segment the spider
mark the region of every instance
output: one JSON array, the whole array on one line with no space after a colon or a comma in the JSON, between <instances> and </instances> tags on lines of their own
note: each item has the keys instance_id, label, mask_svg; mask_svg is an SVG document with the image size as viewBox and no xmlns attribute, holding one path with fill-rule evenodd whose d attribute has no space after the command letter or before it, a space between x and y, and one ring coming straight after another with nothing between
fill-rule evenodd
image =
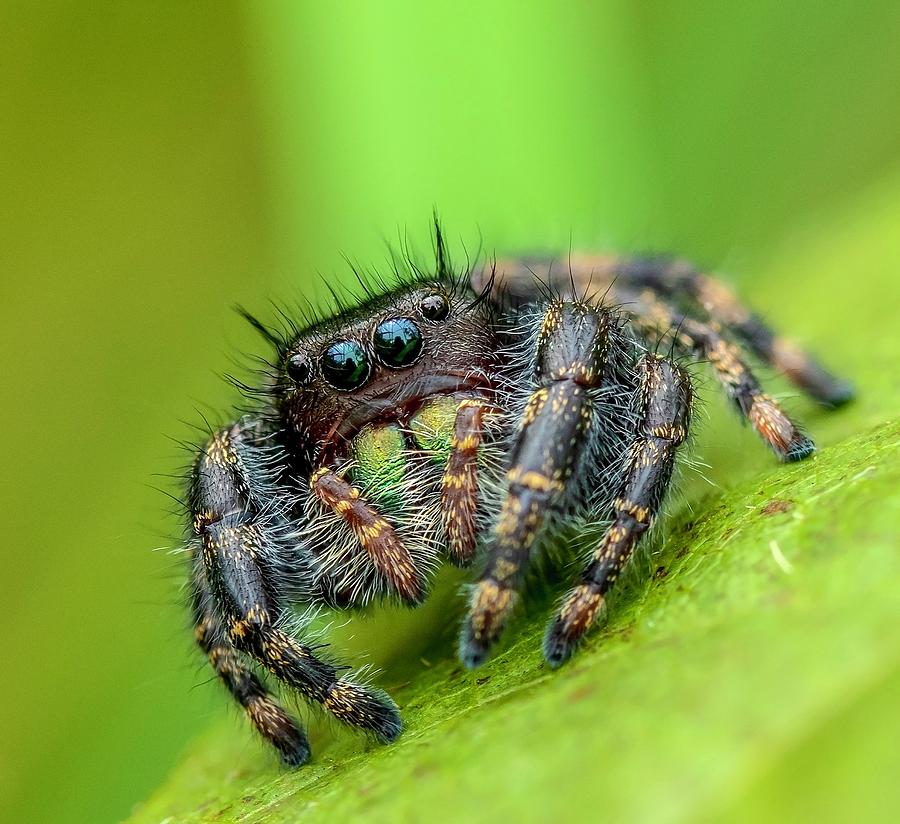
<instances>
[{"instance_id":1,"label":"spider","mask_svg":"<svg viewBox=\"0 0 900 824\"><path fill-rule=\"evenodd\" d=\"M514 609L529 559L545 550L563 522L593 536L583 571L548 624L542 653L551 667L563 664L598 617L607 593L661 509L680 447L689 435L693 392L685 360L706 361L738 411L782 462L804 459L816 448L800 427L760 385L747 364L741 343L819 402L832 408L850 400L853 391L744 307L724 284L678 259L571 255L567 267L542 258L503 260L455 274L436 223L434 267L327 319L275 331L243 312L276 350L253 411L214 433L196 458L189 479L191 598L196 640L228 691L287 765L300 766L311 754L305 731L264 686L264 673L345 723L390 743L401 733L401 715L390 697L326 658L293 607L350 609L388 598L413 606L425 599L433 571L443 559L462 567L480 564L459 638L459 658L471 669L486 660Z\"/></svg>"}]
</instances>

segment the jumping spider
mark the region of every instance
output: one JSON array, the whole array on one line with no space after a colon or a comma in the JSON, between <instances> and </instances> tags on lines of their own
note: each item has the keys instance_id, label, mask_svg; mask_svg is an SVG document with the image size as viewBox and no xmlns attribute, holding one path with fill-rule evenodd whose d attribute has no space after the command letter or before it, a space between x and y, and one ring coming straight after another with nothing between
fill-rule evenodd
<instances>
[{"instance_id":1,"label":"jumping spider","mask_svg":"<svg viewBox=\"0 0 900 824\"><path fill-rule=\"evenodd\" d=\"M246 315L277 350L256 411L215 432L195 461L189 484L192 607L197 641L226 687L287 765L302 765L310 754L302 727L268 693L256 670L262 670L341 720L390 743L402 731L398 708L384 692L356 682L301 636L292 605L349 609L388 597L412 606L425 599L433 570L445 558L462 567L481 561L460 636L459 656L468 668L482 664L508 622L528 559L540 551L562 518L597 535L580 578L564 599L546 632L544 655L551 667L563 663L595 620L607 593L662 506L679 447L688 436L692 402L691 380L676 358L706 361L737 409L782 461L803 460L815 445L757 382L737 340L821 403L834 407L851 399L851 390L742 306L726 286L680 260L574 256L558 269L545 259L507 260L454 275L438 228L436 235L436 269L327 320L277 333Z\"/></svg>"}]
</instances>

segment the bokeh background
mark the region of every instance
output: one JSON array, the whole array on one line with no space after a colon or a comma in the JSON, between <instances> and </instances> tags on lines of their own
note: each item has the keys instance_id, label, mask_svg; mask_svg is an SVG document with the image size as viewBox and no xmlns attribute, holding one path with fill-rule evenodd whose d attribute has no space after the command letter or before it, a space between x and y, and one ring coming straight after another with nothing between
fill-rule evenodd
<instances>
[{"instance_id":1,"label":"bokeh background","mask_svg":"<svg viewBox=\"0 0 900 824\"><path fill-rule=\"evenodd\" d=\"M900 186L900 8L894 0L725 3L625 1L597 3L5 2L0 9L0 285L2 289L3 529L0 592L4 625L0 711L0 818L11 821L110 821L120 819L161 780L192 736L228 711L190 648L179 598L180 562L167 553L180 532L164 493L188 457L177 445L203 417L224 421L236 395L222 379L238 353L262 347L230 308L238 302L266 316L269 299L324 294L320 275L352 283L342 254L371 263L385 260L385 241L404 235L427 251L430 213L437 206L455 244L491 250L592 248L669 249L733 273L747 294L778 295L773 278L791 279L770 261L790 259L790 245L819 232L837 232L877 212L876 245L896 233ZM863 356L843 355L843 340L871 329L866 318L843 317L832 290L875 291L852 265L815 288L765 307L821 347L831 344L830 361L847 372ZM705 443L712 478L726 481L730 470L714 459L749 441L725 429L725 443ZM813 320L821 304L835 325L830 334ZM893 307L873 301L871 323Z\"/></svg>"}]
</instances>

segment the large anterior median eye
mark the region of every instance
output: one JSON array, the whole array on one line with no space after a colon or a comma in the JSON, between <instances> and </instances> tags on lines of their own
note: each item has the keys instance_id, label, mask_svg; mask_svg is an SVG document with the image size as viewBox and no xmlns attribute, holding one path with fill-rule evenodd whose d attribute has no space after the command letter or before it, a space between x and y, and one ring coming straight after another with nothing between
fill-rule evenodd
<instances>
[{"instance_id":1,"label":"large anterior median eye","mask_svg":"<svg viewBox=\"0 0 900 824\"><path fill-rule=\"evenodd\" d=\"M339 341L328 347L322 355L321 360L321 368L323 376L334 387L341 390L351 390L359 387L368 379L370 372L370 365L363 347L355 341Z\"/></svg>"},{"instance_id":2,"label":"large anterior median eye","mask_svg":"<svg viewBox=\"0 0 900 824\"><path fill-rule=\"evenodd\" d=\"M382 322L375 330L373 341L375 350L380 360L389 367L398 368L410 365L418 358L422 348L422 336L418 326L409 318L398 318Z\"/></svg>"}]
</instances>

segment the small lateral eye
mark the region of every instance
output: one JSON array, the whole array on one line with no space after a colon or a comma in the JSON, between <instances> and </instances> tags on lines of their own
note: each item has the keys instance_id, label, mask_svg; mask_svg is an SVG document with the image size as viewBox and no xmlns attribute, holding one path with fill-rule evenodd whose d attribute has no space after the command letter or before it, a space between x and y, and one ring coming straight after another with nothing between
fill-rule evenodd
<instances>
[{"instance_id":1,"label":"small lateral eye","mask_svg":"<svg viewBox=\"0 0 900 824\"><path fill-rule=\"evenodd\" d=\"M421 353L423 341L421 332L416 324L410 318L398 318L382 322L375 330L373 340L375 350L380 360L389 367L399 368L411 365Z\"/></svg>"},{"instance_id":2,"label":"small lateral eye","mask_svg":"<svg viewBox=\"0 0 900 824\"><path fill-rule=\"evenodd\" d=\"M427 319L433 321L440 321L446 319L449 313L449 304L445 296L439 293L433 293L424 297L421 302L420 307L423 316Z\"/></svg>"},{"instance_id":3,"label":"small lateral eye","mask_svg":"<svg viewBox=\"0 0 900 824\"><path fill-rule=\"evenodd\" d=\"M330 345L321 356L321 368L323 376L333 386L338 389L347 391L360 387L365 383L369 376L371 368L368 358L362 346L354 341L339 341Z\"/></svg>"},{"instance_id":4,"label":"small lateral eye","mask_svg":"<svg viewBox=\"0 0 900 824\"><path fill-rule=\"evenodd\" d=\"M296 354L290 357L287 362L285 367L288 377L295 383L299 385L305 385L310 382L312 375L312 368L308 359L304 355Z\"/></svg>"}]
</instances>

